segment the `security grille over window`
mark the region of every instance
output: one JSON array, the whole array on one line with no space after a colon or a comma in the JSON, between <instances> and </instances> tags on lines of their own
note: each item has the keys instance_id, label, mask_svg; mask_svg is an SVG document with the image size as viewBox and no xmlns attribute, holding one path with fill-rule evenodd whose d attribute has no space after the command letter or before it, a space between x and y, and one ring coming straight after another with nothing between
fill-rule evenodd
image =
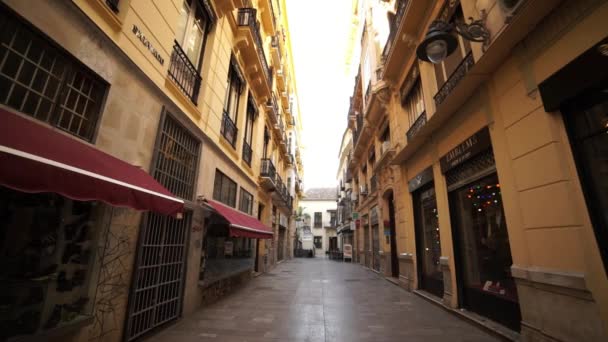
<instances>
[{"instance_id":1,"label":"security grille over window","mask_svg":"<svg viewBox=\"0 0 608 342\"><path fill-rule=\"evenodd\" d=\"M179 197L190 200L193 199L193 192L194 188L200 149L200 142L178 123L166 112L163 116L161 125L162 129L159 133L159 138L157 139L156 160L154 171L154 178L174 194Z\"/></svg>"},{"instance_id":2,"label":"security grille over window","mask_svg":"<svg viewBox=\"0 0 608 342\"><path fill-rule=\"evenodd\" d=\"M1 10L0 15L0 26L2 30L0 37L0 103L6 105L37 119L58 127L84 140L92 141L99 119L103 100L108 86L102 79L82 65L74 58L54 46L47 37L38 34L12 16L7 10Z\"/></svg>"},{"instance_id":3,"label":"security grille over window","mask_svg":"<svg viewBox=\"0 0 608 342\"><path fill-rule=\"evenodd\" d=\"M491 148L482 153L466 162L465 162L446 173L446 179L448 190L452 190L474 179L482 177L495 171L495 161L492 149Z\"/></svg>"},{"instance_id":4,"label":"security grille over window","mask_svg":"<svg viewBox=\"0 0 608 342\"><path fill-rule=\"evenodd\" d=\"M186 212L183 219L177 220L170 217L149 213L146 221L140 232L140 241L134 274L133 290L130 295L128 320L126 336L126 341L132 341L155 328L176 319L181 315L183 300L183 292L188 234L191 223L192 213Z\"/></svg>"}]
</instances>

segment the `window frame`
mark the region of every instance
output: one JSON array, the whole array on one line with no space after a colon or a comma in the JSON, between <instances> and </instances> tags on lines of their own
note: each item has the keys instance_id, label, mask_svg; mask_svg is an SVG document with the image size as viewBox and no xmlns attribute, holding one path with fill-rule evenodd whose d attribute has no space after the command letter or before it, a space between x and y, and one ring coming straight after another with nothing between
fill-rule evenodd
<instances>
[{"instance_id":1,"label":"window frame","mask_svg":"<svg viewBox=\"0 0 608 342\"><path fill-rule=\"evenodd\" d=\"M254 199L253 195L242 187L240 187L239 204L239 210L250 215L254 214L253 213L253 205ZM249 203L248 208L243 209L244 202L244 198L248 198L249 199Z\"/></svg>"},{"instance_id":2,"label":"window frame","mask_svg":"<svg viewBox=\"0 0 608 342\"><path fill-rule=\"evenodd\" d=\"M229 206L236 209L237 199L237 183L225 174L218 169L216 169L214 181L213 199ZM232 185L234 188L234 194L227 193L230 198L226 199L223 197L227 195L223 192L228 191L232 192ZM227 183L228 188L224 188ZM217 187L219 183L219 188Z\"/></svg>"},{"instance_id":3,"label":"window frame","mask_svg":"<svg viewBox=\"0 0 608 342\"><path fill-rule=\"evenodd\" d=\"M313 228L322 228L323 223L323 217L322 212L314 212L313 219Z\"/></svg>"},{"instance_id":4,"label":"window frame","mask_svg":"<svg viewBox=\"0 0 608 342\"><path fill-rule=\"evenodd\" d=\"M10 87L5 96L7 100L1 100L0 104L14 110L35 120L63 131L77 138L95 144L110 88L110 84L102 77L83 63L74 55L60 46L57 42L20 15L4 4L0 2L0 10L4 12L0 18L2 25L14 24L15 31L9 44L4 43L0 46L6 46L7 57L9 53L17 55L19 64L13 76L6 75L2 76L8 83ZM90 94L95 86L100 87L97 97L94 118L90 119L91 125L87 135L79 135L80 126L76 133L70 129L72 121L75 117L86 118L86 114L72 113L80 102L80 89L76 89L73 84L79 73L83 79L82 87L87 78L90 83ZM41 119L37 114L31 114L23 110L26 105L30 93L36 94L37 98L36 113L44 100L50 103L46 117ZM25 90L19 108L11 105L9 99L16 84ZM24 31L28 35L27 46L24 52L20 52L13 47L14 40ZM20 80L21 70L25 63L32 64L34 69L27 85ZM41 46L40 54L37 58L38 62L34 63L29 54L32 44L37 42L47 46ZM34 89L34 83L39 72L47 72L47 78L41 91ZM55 93L52 97L45 95L50 78L55 78L57 82ZM51 53L56 57L47 71L42 65L44 54ZM68 94L73 91L79 94L74 103L74 109L67 109ZM70 113L70 122L67 129L61 125L60 119L65 111ZM53 70L58 60L63 64L60 76L55 75ZM6 60L9 58L2 55L2 59Z\"/></svg>"},{"instance_id":5,"label":"window frame","mask_svg":"<svg viewBox=\"0 0 608 342\"><path fill-rule=\"evenodd\" d=\"M196 68L200 75L201 72L202 64L208 36L213 25L213 17L208 8L203 3L201 0L182 0L182 3L188 3L189 9L188 18L186 19L185 28L183 33L183 37L180 38L176 36L175 40L180 46L188 59ZM196 11L199 7L203 16L206 21L203 33L202 41L198 55L197 61L193 61L188 57L187 52L184 48L186 47L185 43L190 37L190 32L186 29L193 24L196 16Z\"/></svg>"}]
</instances>

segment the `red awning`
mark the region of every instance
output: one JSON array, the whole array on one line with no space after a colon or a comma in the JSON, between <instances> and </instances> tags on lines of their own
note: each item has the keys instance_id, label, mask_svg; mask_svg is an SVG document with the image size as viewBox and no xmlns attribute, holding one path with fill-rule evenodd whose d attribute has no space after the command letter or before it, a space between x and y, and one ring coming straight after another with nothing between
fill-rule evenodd
<instances>
[{"instance_id":1,"label":"red awning","mask_svg":"<svg viewBox=\"0 0 608 342\"><path fill-rule=\"evenodd\" d=\"M47 192L54 192L75 200L98 200L114 206L122 206L142 210L148 210L167 215L175 215L183 211L184 202L177 198L144 171L138 168L75 139L30 120L4 110L0 108L0 185L20 191L32 193Z\"/></svg>"},{"instance_id":2,"label":"red awning","mask_svg":"<svg viewBox=\"0 0 608 342\"><path fill-rule=\"evenodd\" d=\"M268 227L258 220L253 217L220 203L212 200L207 200L208 204L227 220L230 225L230 236L235 237L257 238L262 239L271 239L273 235L272 229Z\"/></svg>"}]
</instances>

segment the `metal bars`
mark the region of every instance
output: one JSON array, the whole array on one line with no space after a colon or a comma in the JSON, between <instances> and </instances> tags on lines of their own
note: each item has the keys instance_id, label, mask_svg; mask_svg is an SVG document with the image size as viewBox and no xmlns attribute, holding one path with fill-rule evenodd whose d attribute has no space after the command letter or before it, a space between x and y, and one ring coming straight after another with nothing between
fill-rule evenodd
<instances>
[{"instance_id":1,"label":"metal bars","mask_svg":"<svg viewBox=\"0 0 608 342\"><path fill-rule=\"evenodd\" d=\"M133 288L130 295L129 314L127 323L126 340L132 341L155 328L177 318L181 315L183 299L183 286L186 269L186 258L188 235L192 217L192 212L186 212L183 219L177 220L170 217L152 213L148 214L140 233L140 241L134 274Z\"/></svg>"},{"instance_id":2,"label":"metal bars","mask_svg":"<svg viewBox=\"0 0 608 342\"><path fill-rule=\"evenodd\" d=\"M162 130L159 134L159 142L157 142L156 158L156 162L154 170L154 178L175 195L184 199L192 200L198 166L198 160L200 149L200 142L189 133L186 129L181 126L169 115L165 114L162 126Z\"/></svg>"},{"instance_id":3,"label":"metal bars","mask_svg":"<svg viewBox=\"0 0 608 342\"><path fill-rule=\"evenodd\" d=\"M171 61L168 72L169 77L173 80L182 92L189 97L196 106L198 98L201 82L202 79L196 67L192 63L177 41L174 41L174 48L171 57Z\"/></svg>"}]
</instances>

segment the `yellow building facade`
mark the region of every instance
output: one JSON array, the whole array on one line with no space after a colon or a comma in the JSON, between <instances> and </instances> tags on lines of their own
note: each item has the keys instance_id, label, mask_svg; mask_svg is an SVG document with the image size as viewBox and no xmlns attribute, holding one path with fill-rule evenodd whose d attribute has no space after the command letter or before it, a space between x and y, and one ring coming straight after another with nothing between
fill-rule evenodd
<instances>
[{"instance_id":1,"label":"yellow building facade","mask_svg":"<svg viewBox=\"0 0 608 342\"><path fill-rule=\"evenodd\" d=\"M601 21L608 16L606 1L464 1L372 1L363 3L365 22L359 75L356 79L348 122L353 134L353 149L349 163L356 195L356 246L358 262L398 281L404 287L488 327L510 339L553 341L604 340L608 333L608 282L606 270L604 205L605 187L602 153L605 149L605 135L582 134L576 121L603 106L601 91L606 83L606 72L593 72L606 62L605 44L608 32ZM458 43L453 52L437 65L417 58L416 48L424 42L428 28L435 19L456 25L479 19L489 36L485 43L474 42L454 33ZM606 115L601 119L588 119L589 126L603 133ZM388 21L376 13L388 13Z\"/></svg>"},{"instance_id":2,"label":"yellow building facade","mask_svg":"<svg viewBox=\"0 0 608 342\"><path fill-rule=\"evenodd\" d=\"M300 153L301 121L285 1L281 0L240 1L186 0L165 1L147 0L76 0L66 2L44 1L5 1L0 7L5 32L16 35L14 40L3 40L3 51L9 59L20 54L16 41L26 41L31 52L39 43L42 50L50 46L57 55L71 61L102 85L94 118L84 111L82 116L93 121L93 132L85 142L96 149L144 170L184 202L186 210L182 218L176 219L102 205L106 230L96 243L107 246L96 252L91 274L86 276L89 294L86 312L78 322L46 324L53 315L53 308L42 310L39 326L21 330L18 334L40 334L61 340L135 340L217 298L257 272L268 271L279 262L293 257L295 233L294 211L302 194L303 166ZM269 228L262 236L247 234L247 228L236 233L218 228L232 221L220 212L244 216ZM61 125L49 119L45 121L15 102L9 93L0 105L16 115L42 120L53 130ZM214 266L216 259L233 263ZM152 291L163 298L151 299ZM3 68L4 79L12 75Z\"/></svg>"}]
</instances>

